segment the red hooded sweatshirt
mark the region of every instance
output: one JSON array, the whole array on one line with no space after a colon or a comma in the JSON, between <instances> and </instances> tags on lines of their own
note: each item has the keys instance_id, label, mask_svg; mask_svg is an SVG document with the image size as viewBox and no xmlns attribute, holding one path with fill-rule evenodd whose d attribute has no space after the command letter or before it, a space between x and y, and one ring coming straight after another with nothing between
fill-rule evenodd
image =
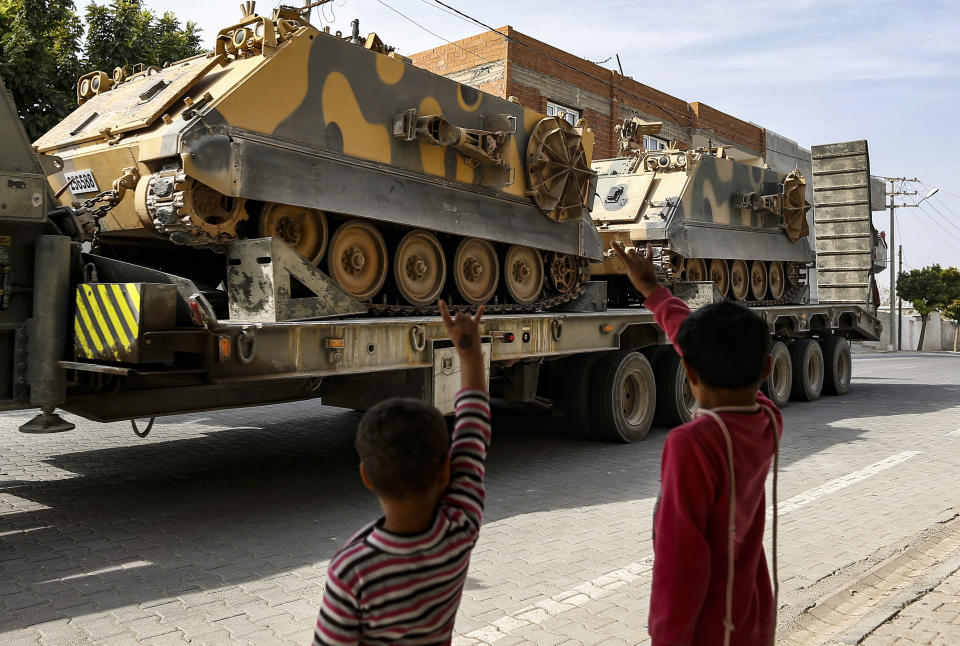
<instances>
[{"instance_id":1,"label":"red hooded sweatshirt","mask_svg":"<svg viewBox=\"0 0 960 646\"><path fill-rule=\"evenodd\" d=\"M724 630L730 488L725 439L716 421L704 415L674 429L666 437L661 460L661 493L654 514L654 565L648 628L654 646L723 646ZM762 542L765 522L765 480L774 454L773 435L768 415L762 411L754 413L720 413L732 437L736 488L735 559L731 646L770 646L773 634L774 610L772 590ZM685 303L662 287L646 298L646 304L671 340L691 311ZM782 416L774 404L760 392L756 401L774 410L778 427L782 429Z\"/></svg>"}]
</instances>

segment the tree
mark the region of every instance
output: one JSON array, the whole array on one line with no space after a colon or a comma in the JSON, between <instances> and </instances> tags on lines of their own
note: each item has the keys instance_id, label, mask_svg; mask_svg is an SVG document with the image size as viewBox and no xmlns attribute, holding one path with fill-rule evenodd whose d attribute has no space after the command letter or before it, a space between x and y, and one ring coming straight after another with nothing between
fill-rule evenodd
<instances>
[{"instance_id":1,"label":"tree","mask_svg":"<svg viewBox=\"0 0 960 646\"><path fill-rule=\"evenodd\" d=\"M931 312L942 308L960 298L960 271L952 267L943 269L937 264L928 267L912 270L906 273L900 273L896 287L898 297L904 300L910 301L921 316L921 331L917 351L922 350L925 333L925 328Z\"/></svg>"},{"instance_id":2,"label":"tree","mask_svg":"<svg viewBox=\"0 0 960 646\"><path fill-rule=\"evenodd\" d=\"M84 49L80 51L85 28L76 12L73 0L0 0L0 72L17 105L29 137L36 139L76 108L76 82L83 72L98 70L111 74L115 67L125 66L131 71L134 64L159 65L200 53L200 29L190 20L183 27L174 13L167 12L160 16L143 7L143 0L116 0L108 5L88 4L85 13L87 28Z\"/></svg>"},{"instance_id":3,"label":"tree","mask_svg":"<svg viewBox=\"0 0 960 646\"><path fill-rule=\"evenodd\" d=\"M29 136L34 140L57 123L76 107L75 87L82 68L79 54L83 27L75 12L73 0L0 0L0 73L18 108Z\"/></svg>"},{"instance_id":4,"label":"tree","mask_svg":"<svg viewBox=\"0 0 960 646\"><path fill-rule=\"evenodd\" d=\"M955 327L953 346L953 351L958 352L958 341L960 341L960 297L946 306L941 310L941 314L946 318L950 320L954 323Z\"/></svg>"},{"instance_id":5,"label":"tree","mask_svg":"<svg viewBox=\"0 0 960 646\"><path fill-rule=\"evenodd\" d=\"M97 69L110 73L116 67L126 67L130 69L135 64L160 65L200 53L200 31L194 22L188 21L183 28L173 12L166 12L159 18L151 11L144 8L142 0L115 0L111 5L102 5L92 2L87 6L85 16L88 27L85 55L87 70Z\"/></svg>"}]
</instances>

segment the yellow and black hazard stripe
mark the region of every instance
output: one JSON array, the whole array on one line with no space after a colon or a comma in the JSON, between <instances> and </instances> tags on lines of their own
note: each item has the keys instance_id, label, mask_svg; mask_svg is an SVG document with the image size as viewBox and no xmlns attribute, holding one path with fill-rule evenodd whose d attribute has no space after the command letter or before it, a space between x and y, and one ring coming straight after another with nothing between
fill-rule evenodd
<instances>
[{"instance_id":1,"label":"yellow and black hazard stripe","mask_svg":"<svg viewBox=\"0 0 960 646\"><path fill-rule=\"evenodd\" d=\"M105 361L136 362L138 353L137 348L140 325L140 304L141 300L140 285L136 283L82 283L77 286L76 299L76 311L74 320L75 348L78 357Z\"/></svg>"}]
</instances>

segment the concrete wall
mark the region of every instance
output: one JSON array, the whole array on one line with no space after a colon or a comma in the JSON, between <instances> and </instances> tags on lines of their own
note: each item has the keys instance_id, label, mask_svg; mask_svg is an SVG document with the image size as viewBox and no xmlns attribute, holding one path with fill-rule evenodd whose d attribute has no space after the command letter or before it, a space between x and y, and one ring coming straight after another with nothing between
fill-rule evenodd
<instances>
[{"instance_id":1,"label":"concrete wall","mask_svg":"<svg viewBox=\"0 0 960 646\"><path fill-rule=\"evenodd\" d=\"M941 319L939 312L933 312L928 319L924 339L923 351L952 351L957 326L953 321ZM900 321L902 329L902 350L907 351L916 351L921 329L921 317L911 308L904 308L903 315ZM880 342L883 349L889 345L889 336L888 325L889 309L881 308L878 314L884 326ZM894 347L897 340L895 333L894 338Z\"/></svg>"}]
</instances>

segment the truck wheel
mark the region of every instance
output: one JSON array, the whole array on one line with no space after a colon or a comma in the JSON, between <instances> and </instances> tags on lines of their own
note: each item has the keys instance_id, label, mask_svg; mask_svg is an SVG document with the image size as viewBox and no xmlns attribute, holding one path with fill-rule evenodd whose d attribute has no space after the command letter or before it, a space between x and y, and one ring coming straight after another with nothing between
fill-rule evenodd
<instances>
[{"instance_id":1,"label":"truck wheel","mask_svg":"<svg viewBox=\"0 0 960 646\"><path fill-rule=\"evenodd\" d=\"M825 371L823 392L828 395L844 395L848 393L852 374L852 361L849 341L845 337L837 336L830 336L820 340L821 349L824 356Z\"/></svg>"},{"instance_id":2,"label":"truck wheel","mask_svg":"<svg viewBox=\"0 0 960 646\"><path fill-rule=\"evenodd\" d=\"M697 404L686 378L685 369L680 356L668 345L659 356L654 369L656 388L656 410L653 423L658 426L673 427L683 424L691 420Z\"/></svg>"},{"instance_id":3,"label":"truck wheel","mask_svg":"<svg viewBox=\"0 0 960 646\"><path fill-rule=\"evenodd\" d=\"M774 341L771 345L770 351L771 363L771 372L761 385L762 392L780 408L786 406L789 401L793 384L793 371L790 351L784 342Z\"/></svg>"},{"instance_id":4,"label":"truck wheel","mask_svg":"<svg viewBox=\"0 0 960 646\"><path fill-rule=\"evenodd\" d=\"M587 439L596 437L594 430L594 421L591 417L589 405L591 381L594 369L603 354L598 352L577 355L565 360L562 370L561 383L559 390L560 399L559 406L568 425L579 436Z\"/></svg>"},{"instance_id":5,"label":"truck wheel","mask_svg":"<svg viewBox=\"0 0 960 646\"><path fill-rule=\"evenodd\" d=\"M650 429L656 407L656 390L654 374L648 359L637 351L620 351L602 358L595 368L591 382L590 405L595 431L600 438L612 441L631 442L643 439Z\"/></svg>"},{"instance_id":6,"label":"truck wheel","mask_svg":"<svg viewBox=\"0 0 960 646\"><path fill-rule=\"evenodd\" d=\"M809 339L798 339L791 344L792 376L793 380L791 392L791 398L798 401L814 401L820 397L824 381L824 360L822 351L819 344L815 340Z\"/></svg>"}]
</instances>

